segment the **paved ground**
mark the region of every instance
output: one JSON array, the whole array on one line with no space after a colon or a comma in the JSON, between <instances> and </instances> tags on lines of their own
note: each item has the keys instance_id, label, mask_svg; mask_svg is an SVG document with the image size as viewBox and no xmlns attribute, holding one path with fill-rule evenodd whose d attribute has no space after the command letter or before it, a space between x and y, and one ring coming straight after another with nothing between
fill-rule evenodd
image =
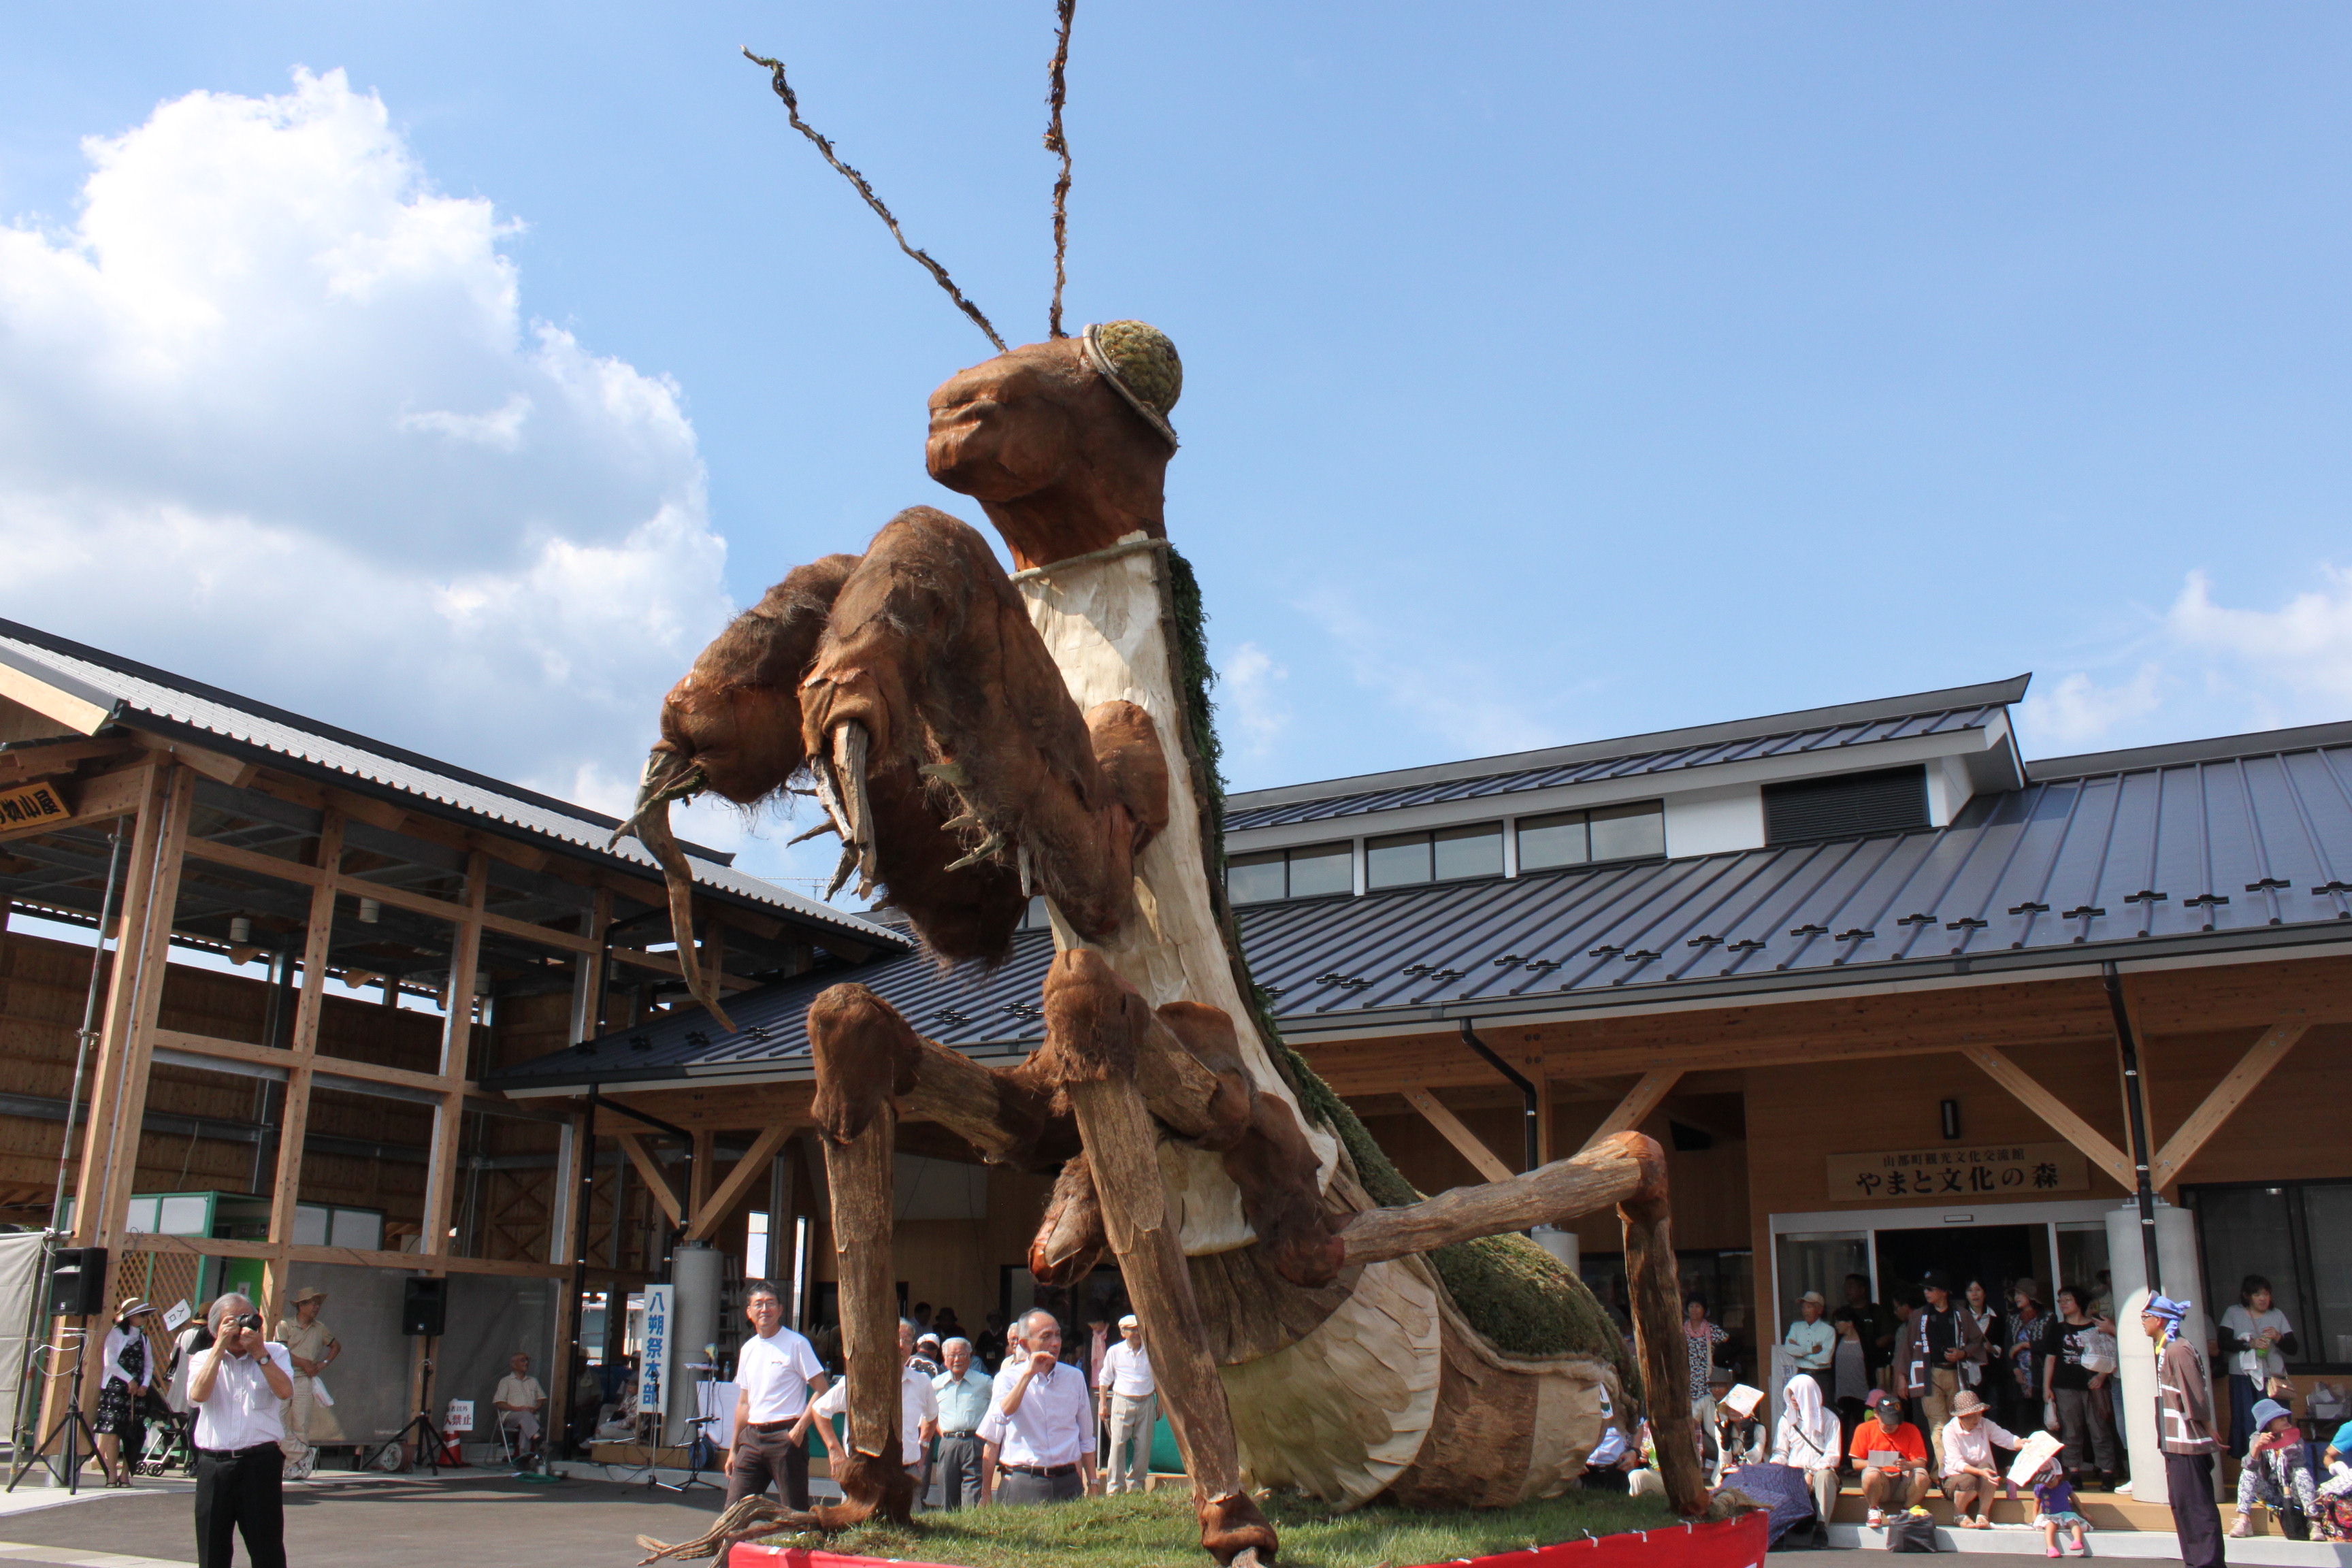
<instances>
[{"instance_id":1,"label":"paved ground","mask_svg":"<svg viewBox=\"0 0 2352 1568\"><path fill-rule=\"evenodd\" d=\"M535 1485L488 1476L444 1482L371 1480L288 1489L287 1535L289 1563L298 1568L362 1563L376 1568L619 1568L642 1557L634 1539L642 1532L667 1542L689 1538L706 1530L721 1494L699 1489L684 1497L597 1481ZM0 1562L80 1564L85 1568L132 1568L96 1555L184 1564L194 1562L191 1494L175 1490L98 1493L82 1501L0 1518Z\"/></svg>"}]
</instances>

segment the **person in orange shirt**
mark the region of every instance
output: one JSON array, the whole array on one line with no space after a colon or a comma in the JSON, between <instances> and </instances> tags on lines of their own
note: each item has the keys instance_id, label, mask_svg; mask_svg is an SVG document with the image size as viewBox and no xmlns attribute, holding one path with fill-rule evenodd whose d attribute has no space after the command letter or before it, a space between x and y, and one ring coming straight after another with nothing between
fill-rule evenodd
<instances>
[{"instance_id":1,"label":"person in orange shirt","mask_svg":"<svg viewBox=\"0 0 2352 1568\"><path fill-rule=\"evenodd\" d=\"M1850 1446L1850 1456L1861 1476L1869 1528L1881 1528L1888 1510L1897 1510L1926 1500L1929 1486L1927 1441L1918 1428L1904 1418L1902 1400L1890 1394L1882 1394L1876 1401L1874 1418L1860 1424Z\"/></svg>"}]
</instances>

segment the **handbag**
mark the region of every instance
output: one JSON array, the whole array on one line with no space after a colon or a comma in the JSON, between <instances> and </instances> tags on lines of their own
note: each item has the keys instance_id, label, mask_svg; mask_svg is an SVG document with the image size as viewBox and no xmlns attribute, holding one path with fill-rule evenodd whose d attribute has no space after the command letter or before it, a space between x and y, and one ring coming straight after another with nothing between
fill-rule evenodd
<instances>
[{"instance_id":1,"label":"handbag","mask_svg":"<svg viewBox=\"0 0 2352 1568\"><path fill-rule=\"evenodd\" d=\"M1921 1510L1898 1513L1888 1518L1885 1526L1886 1541L1885 1549L1889 1552L1934 1553L1940 1550L1936 1538L1936 1522L1932 1515Z\"/></svg>"},{"instance_id":2,"label":"handbag","mask_svg":"<svg viewBox=\"0 0 2352 1568\"><path fill-rule=\"evenodd\" d=\"M2288 1541L2307 1542L2311 1539L2311 1519L2297 1504L2291 1502L2277 1513L2283 1537Z\"/></svg>"}]
</instances>

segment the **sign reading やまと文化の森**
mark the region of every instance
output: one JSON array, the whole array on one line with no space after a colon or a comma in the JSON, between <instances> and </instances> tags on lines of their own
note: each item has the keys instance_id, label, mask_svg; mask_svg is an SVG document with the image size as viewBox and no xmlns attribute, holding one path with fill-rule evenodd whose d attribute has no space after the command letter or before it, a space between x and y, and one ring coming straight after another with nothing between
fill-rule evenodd
<instances>
[{"instance_id":1,"label":"sign reading \u3084\u307e\u3068\u6587\u5316\u306e\u68ee","mask_svg":"<svg viewBox=\"0 0 2352 1568\"><path fill-rule=\"evenodd\" d=\"M2042 1143L2001 1143L1831 1154L1826 1157L1828 1197L1834 1202L1874 1202L1891 1198L2035 1198L2089 1190L2088 1165L2084 1153L2063 1142Z\"/></svg>"}]
</instances>

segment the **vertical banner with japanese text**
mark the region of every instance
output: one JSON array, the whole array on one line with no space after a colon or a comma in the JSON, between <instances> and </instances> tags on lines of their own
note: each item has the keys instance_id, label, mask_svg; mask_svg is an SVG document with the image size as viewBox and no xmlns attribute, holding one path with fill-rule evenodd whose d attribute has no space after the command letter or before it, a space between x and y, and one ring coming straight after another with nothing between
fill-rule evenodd
<instances>
[{"instance_id":1,"label":"vertical banner with japanese text","mask_svg":"<svg viewBox=\"0 0 2352 1568\"><path fill-rule=\"evenodd\" d=\"M663 1413L667 1410L674 1284L664 1283L646 1286L638 1405L640 1415Z\"/></svg>"}]
</instances>

